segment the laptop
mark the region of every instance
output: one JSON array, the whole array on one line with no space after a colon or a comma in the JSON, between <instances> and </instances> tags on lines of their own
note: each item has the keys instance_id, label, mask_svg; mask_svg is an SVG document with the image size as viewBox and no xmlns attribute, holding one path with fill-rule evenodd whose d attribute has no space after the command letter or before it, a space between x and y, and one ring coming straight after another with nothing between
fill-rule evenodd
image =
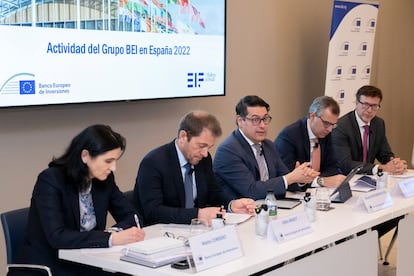
<instances>
[{"instance_id":1,"label":"laptop","mask_svg":"<svg viewBox=\"0 0 414 276\"><path fill-rule=\"evenodd\" d=\"M342 182L331 194L331 202L336 203L343 203L347 201L348 199L352 197L352 192L350 187L349 182L355 174L359 172L363 166L363 164L360 164L353 168Z\"/></svg>"}]
</instances>

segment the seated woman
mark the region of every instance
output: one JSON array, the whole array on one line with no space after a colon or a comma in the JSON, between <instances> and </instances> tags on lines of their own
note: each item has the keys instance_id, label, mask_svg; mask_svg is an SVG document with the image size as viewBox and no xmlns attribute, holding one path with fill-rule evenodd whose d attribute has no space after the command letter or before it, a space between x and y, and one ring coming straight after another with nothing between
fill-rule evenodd
<instances>
[{"instance_id":1,"label":"seated woman","mask_svg":"<svg viewBox=\"0 0 414 276\"><path fill-rule=\"evenodd\" d=\"M114 175L117 162L124 152L126 144L125 138L112 130L109 126L101 125L93 125L84 130L74 138L64 154L60 158L55 158L49 163L49 167L40 173L34 188L32 196L27 230L23 244L18 253L17 262L23 263L47 265L51 268L53 275L105 275L104 271L89 267L63 261L58 258L58 249L103 248L144 240L145 232L138 227L134 218L138 213L115 184ZM105 232L108 212L112 215L120 232Z\"/></svg>"}]
</instances>

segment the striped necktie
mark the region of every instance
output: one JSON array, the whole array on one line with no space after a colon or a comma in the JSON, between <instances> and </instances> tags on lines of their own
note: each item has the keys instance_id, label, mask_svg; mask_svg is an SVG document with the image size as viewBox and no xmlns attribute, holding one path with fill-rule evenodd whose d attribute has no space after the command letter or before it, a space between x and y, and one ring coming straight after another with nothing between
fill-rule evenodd
<instances>
[{"instance_id":1,"label":"striped necktie","mask_svg":"<svg viewBox=\"0 0 414 276\"><path fill-rule=\"evenodd\" d=\"M260 173L260 180L262 181L266 181L269 179L269 175L266 163L265 156L264 157L262 146L259 144L254 144L253 147L255 148L256 152L255 154L256 160L257 161Z\"/></svg>"}]
</instances>

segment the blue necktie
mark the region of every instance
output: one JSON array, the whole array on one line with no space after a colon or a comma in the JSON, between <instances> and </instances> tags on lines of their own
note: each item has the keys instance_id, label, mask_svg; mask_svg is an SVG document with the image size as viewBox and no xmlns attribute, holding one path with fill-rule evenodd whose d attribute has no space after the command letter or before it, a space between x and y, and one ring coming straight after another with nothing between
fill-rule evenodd
<instances>
[{"instance_id":1,"label":"blue necktie","mask_svg":"<svg viewBox=\"0 0 414 276\"><path fill-rule=\"evenodd\" d=\"M188 208L192 208L194 207L193 188L193 179L192 175L193 171L192 165L190 163L186 163L184 167L185 167L186 171L185 172L184 182L185 192L185 207Z\"/></svg>"}]
</instances>

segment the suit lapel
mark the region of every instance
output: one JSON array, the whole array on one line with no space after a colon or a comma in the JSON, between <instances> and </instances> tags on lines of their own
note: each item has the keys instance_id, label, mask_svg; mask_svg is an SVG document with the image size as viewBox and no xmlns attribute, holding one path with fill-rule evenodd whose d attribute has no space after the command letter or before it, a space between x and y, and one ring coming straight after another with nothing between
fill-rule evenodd
<instances>
[{"instance_id":1,"label":"suit lapel","mask_svg":"<svg viewBox=\"0 0 414 276\"><path fill-rule=\"evenodd\" d=\"M358 156L361 156L361 159L362 161L363 151L361 137L361 133L360 128L356 119L355 111L351 111L350 118L351 118L350 122L352 131L354 132L354 137L357 137L357 139L356 139L358 151L359 151Z\"/></svg>"},{"instance_id":2,"label":"suit lapel","mask_svg":"<svg viewBox=\"0 0 414 276\"><path fill-rule=\"evenodd\" d=\"M307 127L307 118L303 118L300 122L300 127L301 129L300 133L302 136L302 141L305 141L305 143L302 143L302 150L305 152L306 160L310 160L310 140Z\"/></svg>"},{"instance_id":3,"label":"suit lapel","mask_svg":"<svg viewBox=\"0 0 414 276\"><path fill-rule=\"evenodd\" d=\"M250 162L250 166L254 167L256 171L256 180L258 176L260 180L260 172L256 159L255 154L249 143L247 142L238 129L234 131L234 134L235 136L240 145L241 151L243 151L247 161ZM270 172L269 170L269 174L270 176ZM267 158L266 161L268 161ZM265 157L266 159L266 154Z\"/></svg>"},{"instance_id":4,"label":"suit lapel","mask_svg":"<svg viewBox=\"0 0 414 276\"><path fill-rule=\"evenodd\" d=\"M171 169L173 175L173 179L172 181L174 184L177 191L177 193L179 197L180 205L185 208L185 193L183 177L181 171L181 167L179 161L178 155L175 146L175 140L173 140L168 146L167 150L168 150L169 157Z\"/></svg>"}]
</instances>

